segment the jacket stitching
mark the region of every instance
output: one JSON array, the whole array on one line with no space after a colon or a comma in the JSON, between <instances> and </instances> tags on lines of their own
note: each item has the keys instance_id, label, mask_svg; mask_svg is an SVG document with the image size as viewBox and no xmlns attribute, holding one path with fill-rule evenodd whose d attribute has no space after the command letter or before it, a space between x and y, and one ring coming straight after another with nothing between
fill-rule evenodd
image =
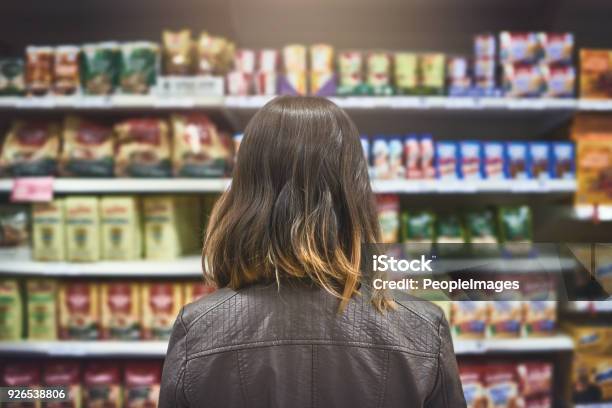
<instances>
[{"instance_id":1,"label":"jacket stitching","mask_svg":"<svg viewBox=\"0 0 612 408\"><path fill-rule=\"evenodd\" d=\"M239 380L240 384L241 391L243 398L244 406L248 406L247 403L249 401L248 394L242 371L243 371L241 365L242 365L240 355L240 350L236 350L235 354Z\"/></svg>"},{"instance_id":2,"label":"jacket stitching","mask_svg":"<svg viewBox=\"0 0 612 408\"><path fill-rule=\"evenodd\" d=\"M197 314L194 318L187 326L186 334L196 322L206 315L214 309L215 309L222 304L236 296L239 293L235 292L233 293L228 295L222 298L211 306L199 314Z\"/></svg>"},{"instance_id":3,"label":"jacket stitching","mask_svg":"<svg viewBox=\"0 0 612 408\"><path fill-rule=\"evenodd\" d=\"M436 327L435 323L428 319L424 317L412 309L405 305L401 302L400 301L396 301L395 303L400 305L411 313L413 314L420 319L424 321L428 324L434 329L436 329Z\"/></svg>"},{"instance_id":4,"label":"jacket stitching","mask_svg":"<svg viewBox=\"0 0 612 408\"><path fill-rule=\"evenodd\" d=\"M404 353L422 357L435 359L439 357L438 353L434 353L411 350L400 346L390 346L371 344L372 343L338 341L318 340L280 340L276 341L260 341L220 347L210 349L191 354L186 359L191 360L197 357L234 351L265 347L270 347L282 345L331 345L371 349L400 351Z\"/></svg>"},{"instance_id":5,"label":"jacket stitching","mask_svg":"<svg viewBox=\"0 0 612 408\"><path fill-rule=\"evenodd\" d=\"M386 395L386 392L388 380L389 367L390 353L389 351L386 351L383 369L383 374L381 392L380 397L379 395L378 407L381 408L383 407Z\"/></svg>"},{"instance_id":6,"label":"jacket stitching","mask_svg":"<svg viewBox=\"0 0 612 408\"><path fill-rule=\"evenodd\" d=\"M436 365L435 368L436 375L435 380L432 385L431 391L427 394L426 401L432 398L437 385L439 381L442 381L440 377L442 376L440 363L442 356L442 337L441 333L443 318L441 317L439 321L437 331L438 337L440 341L436 359L435 361ZM447 396L443 396L444 406L447 406L446 397ZM444 388L443 383L441 388ZM441 390L444 391L444 389Z\"/></svg>"},{"instance_id":7,"label":"jacket stitching","mask_svg":"<svg viewBox=\"0 0 612 408\"><path fill-rule=\"evenodd\" d=\"M316 405L316 366L317 362L316 353L316 347L315 345L311 345L311 360L312 358L311 365L311 385L312 389L311 394L311 407L314 408Z\"/></svg>"}]
</instances>

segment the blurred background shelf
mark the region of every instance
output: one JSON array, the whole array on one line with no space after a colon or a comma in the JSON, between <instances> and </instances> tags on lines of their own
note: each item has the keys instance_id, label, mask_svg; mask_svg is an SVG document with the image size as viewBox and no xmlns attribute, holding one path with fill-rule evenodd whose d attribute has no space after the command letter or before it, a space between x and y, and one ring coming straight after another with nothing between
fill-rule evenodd
<instances>
[{"instance_id":1,"label":"blurred background shelf","mask_svg":"<svg viewBox=\"0 0 612 408\"><path fill-rule=\"evenodd\" d=\"M612 299L608 300L592 301L572 301L568 302L568 310L574 312L590 312L594 313L603 312L612 312Z\"/></svg>"},{"instance_id":2,"label":"blurred background shelf","mask_svg":"<svg viewBox=\"0 0 612 408\"><path fill-rule=\"evenodd\" d=\"M536 194L557 193L573 193L576 188L576 180L405 180L372 180L372 187L375 193L397 193L412 194L435 193L490 193L513 194L532 193ZM229 185L232 179L225 179L168 178L162 179L109 178L103 179L71 178L55 178L53 190L57 193L77 193L81 194L92 193L164 193L168 192L189 193L223 192ZM0 193L10 193L14 183L12 179L0 179Z\"/></svg>"},{"instance_id":3,"label":"blurred background shelf","mask_svg":"<svg viewBox=\"0 0 612 408\"><path fill-rule=\"evenodd\" d=\"M24 341L20 342L0 342L0 353L33 354L62 357L104 357L108 356L119 357L164 357L167 349L167 342L163 341ZM573 349L573 342L569 337L562 335L545 338L526 338L502 340L454 340L455 353L462 354L509 353L536 352L553 352L568 351Z\"/></svg>"}]
</instances>

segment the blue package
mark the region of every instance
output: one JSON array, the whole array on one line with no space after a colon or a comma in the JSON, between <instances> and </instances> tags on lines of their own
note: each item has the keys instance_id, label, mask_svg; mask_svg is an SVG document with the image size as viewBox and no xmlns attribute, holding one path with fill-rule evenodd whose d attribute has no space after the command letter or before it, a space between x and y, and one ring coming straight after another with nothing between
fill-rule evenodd
<instances>
[{"instance_id":1,"label":"blue package","mask_svg":"<svg viewBox=\"0 0 612 408\"><path fill-rule=\"evenodd\" d=\"M529 145L528 158L529 156L529 171L531 178L538 179L548 179L552 178L551 146L549 142L531 142Z\"/></svg>"},{"instance_id":2,"label":"blue package","mask_svg":"<svg viewBox=\"0 0 612 408\"><path fill-rule=\"evenodd\" d=\"M575 145L571 142L554 142L552 145L552 174L554 178L563 179L575 179Z\"/></svg>"},{"instance_id":3,"label":"blue package","mask_svg":"<svg viewBox=\"0 0 612 408\"><path fill-rule=\"evenodd\" d=\"M506 156L505 151L505 146L503 142L491 141L489 142L483 142L482 151L482 167L483 177L487 179L502 179L506 178L504 164Z\"/></svg>"},{"instance_id":4,"label":"blue package","mask_svg":"<svg viewBox=\"0 0 612 408\"><path fill-rule=\"evenodd\" d=\"M505 169L506 177L510 179L527 179L531 178L529 170L530 168L529 164L528 145L526 142L507 142L505 151L506 155L505 164Z\"/></svg>"},{"instance_id":5,"label":"blue package","mask_svg":"<svg viewBox=\"0 0 612 408\"><path fill-rule=\"evenodd\" d=\"M376 135L373 139L371 145L371 155L372 175L378 179L390 179L390 151L386 136L384 135Z\"/></svg>"},{"instance_id":6,"label":"blue package","mask_svg":"<svg viewBox=\"0 0 612 408\"><path fill-rule=\"evenodd\" d=\"M446 141L440 141L435 143L436 149L436 174L439 179L456 179L460 178L459 165L459 152L457 143Z\"/></svg>"},{"instance_id":7,"label":"blue package","mask_svg":"<svg viewBox=\"0 0 612 408\"><path fill-rule=\"evenodd\" d=\"M461 141L459 144L459 165L461 178L466 179L483 179L482 168L482 144L478 141Z\"/></svg>"},{"instance_id":8,"label":"blue package","mask_svg":"<svg viewBox=\"0 0 612 408\"><path fill-rule=\"evenodd\" d=\"M398 135L390 135L387 141L389 150L389 177L393 179L400 178L404 178L404 172L405 174L403 155L404 157L404 147L403 138Z\"/></svg>"}]
</instances>

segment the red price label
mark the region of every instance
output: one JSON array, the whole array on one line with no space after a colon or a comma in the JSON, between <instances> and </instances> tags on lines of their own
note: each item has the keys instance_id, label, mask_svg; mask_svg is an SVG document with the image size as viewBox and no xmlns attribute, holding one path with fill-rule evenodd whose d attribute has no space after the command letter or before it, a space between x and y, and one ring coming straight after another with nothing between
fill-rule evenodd
<instances>
[{"instance_id":1,"label":"red price label","mask_svg":"<svg viewBox=\"0 0 612 408\"><path fill-rule=\"evenodd\" d=\"M14 178L11 196L11 201L16 202L47 202L53 200L53 185L54 177L29 177L27 178Z\"/></svg>"}]
</instances>

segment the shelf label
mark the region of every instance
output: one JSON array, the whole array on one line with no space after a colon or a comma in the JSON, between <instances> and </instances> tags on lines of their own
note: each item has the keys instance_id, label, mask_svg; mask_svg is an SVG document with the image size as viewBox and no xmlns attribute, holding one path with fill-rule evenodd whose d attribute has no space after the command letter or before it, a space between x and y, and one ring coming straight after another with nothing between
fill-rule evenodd
<instances>
[{"instance_id":1,"label":"shelf label","mask_svg":"<svg viewBox=\"0 0 612 408\"><path fill-rule=\"evenodd\" d=\"M27 178L18 178L14 179L11 195L11 201L16 202L50 202L53 198L53 185L54 177L29 177Z\"/></svg>"}]
</instances>

